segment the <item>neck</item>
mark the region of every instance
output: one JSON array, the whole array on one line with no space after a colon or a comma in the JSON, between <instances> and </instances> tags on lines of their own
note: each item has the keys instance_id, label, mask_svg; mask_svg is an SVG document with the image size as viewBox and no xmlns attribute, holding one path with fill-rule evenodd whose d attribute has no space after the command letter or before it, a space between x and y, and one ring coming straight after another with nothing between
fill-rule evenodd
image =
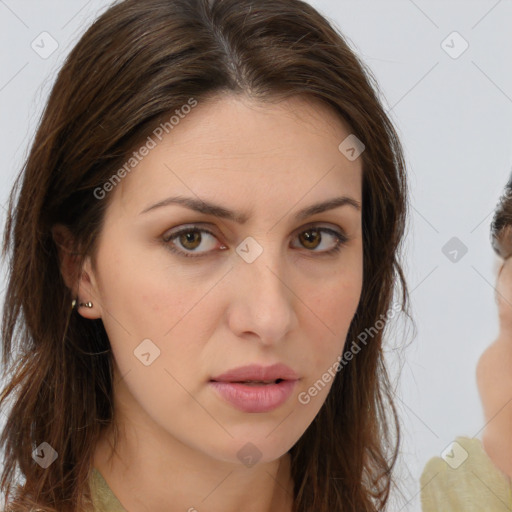
<instances>
[{"instance_id":1,"label":"neck","mask_svg":"<svg viewBox=\"0 0 512 512\"><path fill-rule=\"evenodd\" d=\"M180 442L166 431L141 417L134 418L133 408L128 422L122 414L123 408L119 407L116 411L119 436L114 452L112 428L105 431L95 449L94 466L102 475L110 488L126 510L133 512L166 512L170 510L194 512L269 512L277 510L281 512L291 512L293 503L293 481L291 475L290 457L288 453L276 460L249 467L216 459L201 451Z\"/></svg>"}]
</instances>

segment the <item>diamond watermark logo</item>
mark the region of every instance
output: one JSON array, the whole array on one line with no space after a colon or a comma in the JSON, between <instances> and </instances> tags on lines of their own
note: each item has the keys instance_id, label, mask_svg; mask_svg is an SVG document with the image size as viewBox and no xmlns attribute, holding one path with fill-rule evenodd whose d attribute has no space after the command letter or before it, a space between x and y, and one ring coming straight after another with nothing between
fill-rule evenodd
<instances>
[{"instance_id":1,"label":"diamond watermark logo","mask_svg":"<svg viewBox=\"0 0 512 512\"><path fill-rule=\"evenodd\" d=\"M441 455L442 459L453 469L456 469L461 466L468 457L468 453L456 440L447 446Z\"/></svg>"},{"instance_id":2,"label":"diamond watermark logo","mask_svg":"<svg viewBox=\"0 0 512 512\"><path fill-rule=\"evenodd\" d=\"M262 457L262 453L254 444L249 442L242 447L237 453L238 458L246 467L250 468L254 466Z\"/></svg>"},{"instance_id":3,"label":"diamond watermark logo","mask_svg":"<svg viewBox=\"0 0 512 512\"><path fill-rule=\"evenodd\" d=\"M441 48L453 59L457 59L469 48L469 44L465 38L457 31L452 31L441 43Z\"/></svg>"},{"instance_id":4,"label":"diamond watermark logo","mask_svg":"<svg viewBox=\"0 0 512 512\"><path fill-rule=\"evenodd\" d=\"M40 465L44 469L48 468L58 457L58 453L53 449L51 445L46 442L42 442L32 453L32 457L36 463Z\"/></svg>"},{"instance_id":5,"label":"diamond watermark logo","mask_svg":"<svg viewBox=\"0 0 512 512\"><path fill-rule=\"evenodd\" d=\"M160 355L161 351L150 339L145 339L138 345L134 351L134 355L146 366L150 366Z\"/></svg>"},{"instance_id":6,"label":"diamond watermark logo","mask_svg":"<svg viewBox=\"0 0 512 512\"><path fill-rule=\"evenodd\" d=\"M468 251L468 247L457 237L452 237L441 249L443 254L453 263L458 263L465 255Z\"/></svg>"},{"instance_id":7,"label":"diamond watermark logo","mask_svg":"<svg viewBox=\"0 0 512 512\"><path fill-rule=\"evenodd\" d=\"M354 161L365 151L365 146L363 142L355 135L351 134L340 143L338 147L339 151L350 161Z\"/></svg>"},{"instance_id":8,"label":"diamond watermark logo","mask_svg":"<svg viewBox=\"0 0 512 512\"><path fill-rule=\"evenodd\" d=\"M263 249L259 243L252 237L248 237L238 245L236 249L237 254L243 258L247 263L251 263L255 261L262 253Z\"/></svg>"},{"instance_id":9,"label":"diamond watermark logo","mask_svg":"<svg viewBox=\"0 0 512 512\"><path fill-rule=\"evenodd\" d=\"M44 31L37 36L32 42L30 47L43 59L47 59L56 51L59 46L58 42L51 36L48 32Z\"/></svg>"}]
</instances>

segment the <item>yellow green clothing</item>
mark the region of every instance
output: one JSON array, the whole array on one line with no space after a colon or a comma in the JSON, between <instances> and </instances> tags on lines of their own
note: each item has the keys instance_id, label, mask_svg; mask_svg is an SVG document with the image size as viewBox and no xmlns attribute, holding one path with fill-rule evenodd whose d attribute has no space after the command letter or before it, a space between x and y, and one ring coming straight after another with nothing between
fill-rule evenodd
<instances>
[{"instance_id":1,"label":"yellow green clothing","mask_svg":"<svg viewBox=\"0 0 512 512\"><path fill-rule=\"evenodd\" d=\"M512 511L512 487L510 478L498 469L493 463L484 450L482 444L478 439L463 437L457 437L454 444L449 446L442 457L433 457L427 462L420 479L422 512L499 512Z\"/></svg>"},{"instance_id":2,"label":"yellow green clothing","mask_svg":"<svg viewBox=\"0 0 512 512\"><path fill-rule=\"evenodd\" d=\"M95 467L91 474L90 482L92 499L93 501L93 512L127 512L123 507L117 498L111 490L101 474Z\"/></svg>"}]
</instances>

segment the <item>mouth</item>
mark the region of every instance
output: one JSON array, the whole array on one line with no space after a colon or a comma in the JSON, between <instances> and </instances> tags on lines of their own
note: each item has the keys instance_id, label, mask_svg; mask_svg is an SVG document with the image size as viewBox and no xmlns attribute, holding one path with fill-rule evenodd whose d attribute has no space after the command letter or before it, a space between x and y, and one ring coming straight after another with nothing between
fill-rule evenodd
<instances>
[{"instance_id":1,"label":"mouth","mask_svg":"<svg viewBox=\"0 0 512 512\"><path fill-rule=\"evenodd\" d=\"M298 380L298 376L296 372L286 365L280 363L269 366L254 365L249 365L233 369L210 379L215 382L249 383L264 384L273 384L287 380Z\"/></svg>"},{"instance_id":2,"label":"mouth","mask_svg":"<svg viewBox=\"0 0 512 512\"><path fill-rule=\"evenodd\" d=\"M251 380L229 381L221 381L213 380L212 378L211 382L228 382L234 384L241 384L251 386L256 386L267 385L278 384L285 381L285 379L281 379L277 378L279 379L265 381Z\"/></svg>"},{"instance_id":3,"label":"mouth","mask_svg":"<svg viewBox=\"0 0 512 512\"><path fill-rule=\"evenodd\" d=\"M299 379L298 375L290 368L281 364L266 367L254 365L234 369L211 379L209 383L218 396L242 412L257 413L269 412L282 406L290 397Z\"/></svg>"}]
</instances>

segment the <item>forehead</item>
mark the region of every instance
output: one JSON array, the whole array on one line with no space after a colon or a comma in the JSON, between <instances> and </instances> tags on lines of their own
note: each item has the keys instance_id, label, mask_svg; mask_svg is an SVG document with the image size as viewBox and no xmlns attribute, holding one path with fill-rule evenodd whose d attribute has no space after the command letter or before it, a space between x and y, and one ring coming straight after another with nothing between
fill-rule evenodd
<instances>
[{"instance_id":1,"label":"forehead","mask_svg":"<svg viewBox=\"0 0 512 512\"><path fill-rule=\"evenodd\" d=\"M222 95L199 104L187 115L182 116L178 124L158 139L154 137L155 146L121 182L115 192L124 209L131 210L178 192L199 197L224 197L245 205L251 198L261 200L261 196L287 202L296 201L308 194L312 201L337 192L352 196L361 202L362 158L350 162L337 148L350 133L350 127L332 109L320 102L304 97L293 97L278 103L266 103L238 96Z\"/></svg>"}]
</instances>

